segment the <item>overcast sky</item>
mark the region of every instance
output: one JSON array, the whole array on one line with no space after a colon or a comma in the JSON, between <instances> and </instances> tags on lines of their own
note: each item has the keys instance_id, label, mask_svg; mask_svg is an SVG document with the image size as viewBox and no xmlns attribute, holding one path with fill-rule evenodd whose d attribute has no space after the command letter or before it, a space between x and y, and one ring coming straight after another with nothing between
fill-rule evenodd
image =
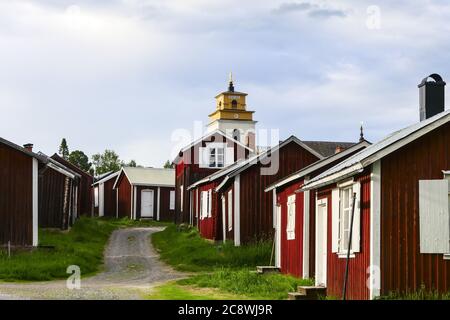
<instances>
[{"instance_id":1,"label":"overcast sky","mask_svg":"<svg viewBox=\"0 0 450 320\"><path fill-rule=\"evenodd\" d=\"M450 79L449 61L450 5L446 0L355 1L201 0L156 0L72 1L58 0L18 1L0 0L0 136L19 144L33 142L36 149L49 154L57 151L61 138L65 136L71 150L79 149L91 155L107 148L115 150L123 160L135 159L140 165L161 166L172 154L175 142L170 138L176 129L193 130L194 121L207 121L207 115L215 109L214 95L226 89L228 72L233 71L236 90L248 92L248 108L254 110L258 128L280 128L280 139L293 134L304 140L357 140L360 121L364 122L366 138L374 142L394 130L417 121L419 116L417 83L428 74L438 72L446 81Z\"/></svg>"}]
</instances>

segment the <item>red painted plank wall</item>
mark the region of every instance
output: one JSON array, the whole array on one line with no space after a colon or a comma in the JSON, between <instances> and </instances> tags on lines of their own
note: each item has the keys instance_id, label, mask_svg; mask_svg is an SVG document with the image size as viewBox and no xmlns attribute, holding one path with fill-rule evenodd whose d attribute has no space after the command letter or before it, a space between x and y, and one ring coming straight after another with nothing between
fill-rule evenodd
<instances>
[{"instance_id":1,"label":"red painted plank wall","mask_svg":"<svg viewBox=\"0 0 450 320\"><path fill-rule=\"evenodd\" d=\"M382 294L386 294L390 291L418 290L423 283L426 288L446 292L450 291L450 260L444 260L442 254L420 254L419 206L418 181L422 179L443 179L442 170L450 170L450 123L447 124L433 131L382 159L381 166L381 228L382 232L381 241L381 275Z\"/></svg>"},{"instance_id":2,"label":"red painted plank wall","mask_svg":"<svg viewBox=\"0 0 450 320\"><path fill-rule=\"evenodd\" d=\"M304 198L304 193L295 193L303 183L303 180L299 181L283 190L277 197L278 202L281 206L281 272L287 274L299 277L301 277L303 272L303 242ZM295 239L287 240L287 215L288 217L287 206L288 197L295 194L296 195L295 212L296 212L295 221Z\"/></svg>"},{"instance_id":3,"label":"red painted plank wall","mask_svg":"<svg viewBox=\"0 0 450 320\"><path fill-rule=\"evenodd\" d=\"M221 204L219 204L218 193L214 192L214 189L217 185L217 183L211 183L209 184L203 185L198 188L199 198L202 191L212 190L211 195L212 195L211 208L211 216L203 219L199 219L199 226L198 224L199 231L202 237L207 239L214 240L218 240L222 239L222 233L221 229L222 223L221 224L222 219L221 212L219 209L221 209Z\"/></svg>"},{"instance_id":4,"label":"red painted plank wall","mask_svg":"<svg viewBox=\"0 0 450 320\"><path fill-rule=\"evenodd\" d=\"M369 290L366 284L368 276L366 272L370 264L370 171L368 170L356 179L361 182L361 206L360 253L355 253L355 257L350 259L349 270L349 274L347 286L347 298L360 300L365 299L369 299ZM327 276L327 295L341 298L343 286L346 263L346 258L339 258L337 254L332 252L332 244L331 240L332 232L332 227L331 215L332 208L331 189L324 192L319 192L318 199L327 198L328 204L328 233Z\"/></svg>"},{"instance_id":5,"label":"red painted plank wall","mask_svg":"<svg viewBox=\"0 0 450 320\"><path fill-rule=\"evenodd\" d=\"M118 198L118 216L121 217L129 217L131 220L131 185L128 180L126 176L122 173L120 175L120 179L117 186Z\"/></svg>"},{"instance_id":6,"label":"red painted plank wall","mask_svg":"<svg viewBox=\"0 0 450 320\"><path fill-rule=\"evenodd\" d=\"M29 156L6 145L0 144L0 245L7 244L9 240L14 245L32 245L32 158Z\"/></svg>"}]
</instances>

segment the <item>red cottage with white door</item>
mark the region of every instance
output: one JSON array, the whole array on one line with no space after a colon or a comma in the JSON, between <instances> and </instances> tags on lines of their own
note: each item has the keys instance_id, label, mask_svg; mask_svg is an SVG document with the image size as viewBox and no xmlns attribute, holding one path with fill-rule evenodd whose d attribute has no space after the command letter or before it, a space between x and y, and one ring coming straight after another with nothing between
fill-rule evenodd
<instances>
[{"instance_id":1,"label":"red cottage with white door","mask_svg":"<svg viewBox=\"0 0 450 320\"><path fill-rule=\"evenodd\" d=\"M342 148L342 143L336 142L336 149L335 153L277 181L266 188L265 192L272 193L276 200L276 205L274 208L276 237L275 238L275 266L279 268L282 273L289 274L297 277L308 278L313 277L315 264L314 258L315 236L315 193L307 191L302 193L297 190L307 181L368 146L369 144L361 135L360 142L350 146L346 143L347 149Z\"/></svg>"},{"instance_id":2,"label":"red cottage with white door","mask_svg":"<svg viewBox=\"0 0 450 320\"><path fill-rule=\"evenodd\" d=\"M422 287L444 293L450 290L450 146L450 111L444 111L444 83L439 75L434 74L423 80L419 86L421 97L420 101L421 121L390 135L309 181L301 190L315 190L317 195L316 208L316 285L326 286L328 295L341 297L343 289L347 249L350 249L347 299L368 299L394 292L416 291ZM353 226L350 224L353 193L356 197ZM350 243L350 229L354 231Z\"/></svg>"},{"instance_id":3,"label":"red cottage with white door","mask_svg":"<svg viewBox=\"0 0 450 320\"><path fill-rule=\"evenodd\" d=\"M237 162L197 182L189 187L192 195L200 205L195 207L196 213L200 217L199 228L201 233L204 237L216 240L231 240L236 245L248 243L255 240L272 238L274 225L272 212L273 200L272 194L268 194L263 191L267 186L280 178L309 165L325 157L324 156L297 138L292 136L278 145L259 154ZM214 233L204 231L213 229ZM313 142L316 147L318 142Z\"/></svg>"},{"instance_id":4,"label":"red cottage with white door","mask_svg":"<svg viewBox=\"0 0 450 320\"><path fill-rule=\"evenodd\" d=\"M174 169L147 168L137 167L123 167L119 173L113 187L116 191L116 195L117 199L116 203L117 207L116 211L118 217L127 217L131 219L139 219L144 218L158 220L173 221L175 209L175 192L174 188L175 174Z\"/></svg>"}]
</instances>

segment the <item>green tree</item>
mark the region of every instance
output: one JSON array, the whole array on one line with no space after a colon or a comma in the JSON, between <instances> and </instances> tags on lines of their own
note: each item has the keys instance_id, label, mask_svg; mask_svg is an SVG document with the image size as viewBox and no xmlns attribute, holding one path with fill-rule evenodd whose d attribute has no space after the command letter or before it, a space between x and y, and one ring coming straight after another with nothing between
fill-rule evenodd
<instances>
[{"instance_id":1,"label":"green tree","mask_svg":"<svg viewBox=\"0 0 450 320\"><path fill-rule=\"evenodd\" d=\"M65 138L63 138L60 145L59 150L59 152L58 152L61 157L67 160L69 156L69 150L67 142Z\"/></svg>"},{"instance_id":2,"label":"green tree","mask_svg":"<svg viewBox=\"0 0 450 320\"><path fill-rule=\"evenodd\" d=\"M68 158L68 161L81 169L86 172L89 172L90 169L92 164L89 161L89 159L87 155L83 152L79 150L76 150L71 152Z\"/></svg>"},{"instance_id":3,"label":"green tree","mask_svg":"<svg viewBox=\"0 0 450 320\"><path fill-rule=\"evenodd\" d=\"M135 160L131 160L130 162L122 164L124 165L122 166L131 167L137 167L137 164Z\"/></svg>"},{"instance_id":4,"label":"green tree","mask_svg":"<svg viewBox=\"0 0 450 320\"><path fill-rule=\"evenodd\" d=\"M172 161L167 160L164 165L163 167L167 169L172 168L174 168L174 163L170 162Z\"/></svg>"},{"instance_id":5,"label":"green tree","mask_svg":"<svg viewBox=\"0 0 450 320\"><path fill-rule=\"evenodd\" d=\"M99 154L94 154L92 157L92 162L95 169L95 174L97 175L105 173L111 171L116 172L120 170L122 163L119 158L119 156L112 150L107 150L109 149L105 150L103 154L97 153Z\"/></svg>"}]
</instances>

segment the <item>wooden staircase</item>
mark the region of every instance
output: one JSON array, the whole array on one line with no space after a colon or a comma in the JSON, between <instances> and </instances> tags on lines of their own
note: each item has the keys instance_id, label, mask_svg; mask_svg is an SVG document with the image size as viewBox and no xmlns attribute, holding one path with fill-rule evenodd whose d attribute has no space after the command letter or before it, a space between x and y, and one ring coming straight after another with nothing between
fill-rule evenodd
<instances>
[{"instance_id":1,"label":"wooden staircase","mask_svg":"<svg viewBox=\"0 0 450 320\"><path fill-rule=\"evenodd\" d=\"M288 300L318 300L322 297L326 297L326 287L314 286L298 286L297 288L297 292L294 292L288 293Z\"/></svg>"}]
</instances>

